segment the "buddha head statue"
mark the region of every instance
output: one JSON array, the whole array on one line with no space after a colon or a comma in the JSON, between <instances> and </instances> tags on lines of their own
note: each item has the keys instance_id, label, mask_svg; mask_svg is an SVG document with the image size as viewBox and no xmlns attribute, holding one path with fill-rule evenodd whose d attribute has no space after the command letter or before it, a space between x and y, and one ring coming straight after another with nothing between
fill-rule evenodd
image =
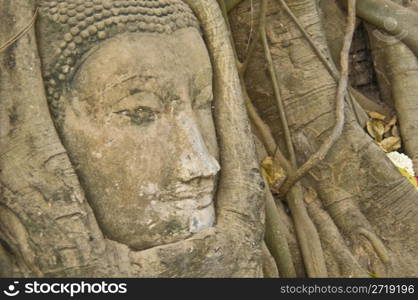
<instances>
[{"instance_id":1,"label":"buddha head statue","mask_svg":"<svg viewBox=\"0 0 418 300\"><path fill-rule=\"evenodd\" d=\"M58 1L41 1L40 17L37 24L37 38L48 101L57 129L102 231L107 238L127 245L133 249L139 250L182 240L214 224L215 220L214 200L217 176L219 170L217 141L212 115L212 68L207 48L201 34L198 21L187 4L180 0L62 0Z\"/></svg>"}]
</instances>

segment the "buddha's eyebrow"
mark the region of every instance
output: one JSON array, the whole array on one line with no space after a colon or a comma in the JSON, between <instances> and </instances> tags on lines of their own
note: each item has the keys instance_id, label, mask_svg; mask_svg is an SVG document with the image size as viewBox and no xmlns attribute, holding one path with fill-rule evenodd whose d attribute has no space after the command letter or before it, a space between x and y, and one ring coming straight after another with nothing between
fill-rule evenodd
<instances>
[{"instance_id":1,"label":"buddha's eyebrow","mask_svg":"<svg viewBox=\"0 0 418 300\"><path fill-rule=\"evenodd\" d=\"M157 76L151 75L144 75L136 74L132 74L130 75L122 76L117 78L117 80L115 80L109 84L108 83L102 91L103 92L101 93L109 91L108 90L118 86L131 80L138 79L144 82L144 83L152 79L157 79Z\"/></svg>"},{"instance_id":2,"label":"buddha's eyebrow","mask_svg":"<svg viewBox=\"0 0 418 300\"><path fill-rule=\"evenodd\" d=\"M161 82L161 77L153 75L146 75L139 74L131 76L128 76L117 82L106 86L105 90L100 94L104 94L110 90L119 87L122 92L119 99L113 101L112 106L119 103L128 97L134 95L141 93L148 93L153 94L160 100L161 104L166 103L173 101L177 101L181 100L176 91L174 84L170 80ZM135 84L124 86L120 85L125 84L131 80L138 80Z\"/></svg>"},{"instance_id":3,"label":"buddha's eyebrow","mask_svg":"<svg viewBox=\"0 0 418 300\"><path fill-rule=\"evenodd\" d=\"M116 79L109 79L107 84L102 88L98 91L93 92L87 96L83 97L82 101L97 97L101 97L110 91L119 88L123 84L125 84L130 81L136 79L141 79L144 83L148 80L155 79L157 79L157 76L151 75L147 75L145 76L137 74L131 74L129 75L121 76ZM114 104L118 103L128 96L136 94L142 92L146 91L153 92L148 89L135 87L132 88L126 87L122 88L121 87L121 91L128 91L120 99L116 100ZM156 80L155 82L158 88L161 87ZM157 95L159 97L161 96Z\"/></svg>"},{"instance_id":4,"label":"buddha's eyebrow","mask_svg":"<svg viewBox=\"0 0 418 300\"><path fill-rule=\"evenodd\" d=\"M132 74L134 75L123 76L116 79L118 80L114 80L107 84L101 92L101 94L108 92L108 91L122 86L122 90L128 92L128 95L133 95L145 91L149 92L150 88L143 87L153 79L153 85L155 85L156 89L159 90L161 86L157 79L158 77L154 75L148 75ZM139 80L131 86L126 86L122 85L134 80ZM138 86L137 82L141 84L141 86Z\"/></svg>"}]
</instances>

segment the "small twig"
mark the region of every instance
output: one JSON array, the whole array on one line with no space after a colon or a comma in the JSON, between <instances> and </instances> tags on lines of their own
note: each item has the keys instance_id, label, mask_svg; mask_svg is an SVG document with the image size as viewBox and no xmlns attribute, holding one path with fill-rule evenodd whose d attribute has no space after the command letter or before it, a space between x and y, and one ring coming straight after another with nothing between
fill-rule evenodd
<instances>
[{"instance_id":1,"label":"small twig","mask_svg":"<svg viewBox=\"0 0 418 300\"><path fill-rule=\"evenodd\" d=\"M247 52L246 57L239 70L239 71L242 76L245 75L248 65L255 51L257 45L260 38L260 26L258 26L255 34L250 43L248 49L247 47ZM252 26L251 29L249 37L251 40L252 32ZM261 11L260 9L260 15L259 20L261 20L262 9ZM253 10L252 7L252 1L251 4L251 10Z\"/></svg>"},{"instance_id":2,"label":"small twig","mask_svg":"<svg viewBox=\"0 0 418 300\"><path fill-rule=\"evenodd\" d=\"M260 15L261 15L259 27L261 37L270 75L275 96L282 127L283 128L286 144L290 158L290 161L293 167L296 168L296 158L294 149L288 124L284 106L283 102L281 98L280 90L278 82L277 75L268 43L266 31L266 22L267 2L266 0L262 0L260 10L261 10Z\"/></svg>"},{"instance_id":3,"label":"small twig","mask_svg":"<svg viewBox=\"0 0 418 300\"><path fill-rule=\"evenodd\" d=\"M248 95L245 85L242 78L241 79L242 89L245 103L250 120L255 129L258 133L259 137L265 148L269 156L273 156L273 161L278 163L286 171L287 177L294 172L294 169L278 147L276 143L269 127L262 119L259 115L250 98Z\"/></svg>"},{"instance_id":4,"label":"small twig","mask_svg":"<svg viewBox=\"0 0 418 300\"><path fill-rule=\"evenodd\" d=\"M278 0L279 2L286 12L297 26L302 33L305 38L309 43L316 54L320 59L328 70L329 72L335 80L338 80L340 76L339 76L338 72L328 60L315 43L308 32L305 29L298 19L293 13L284 0Z\"/></svg>"},{"instance_id":5,"label":"small twig","mask_svg":"<svg viewBox=\"0 0 418 300\"><path fill-rule=\"evenodd\" d=\"M34 15L28 24L20 31L5 43L4 44L0 46L0 53L4 51L14 43L18 40L30 30L30 29L35 23L38 12L38 8L36 8Z\"/></svg>"},{"instance_id":6,"label":"small twig","mask_svg":"<svg viewBox=\"0 0 418 300\"><path fill-rule=\"evenodd\" d=\"M282 187L281 192L285 195L293 185L318 163L325 158L331 148L341 135L344 127L344 97L347 91L348 81L349 53L355 28L355 23L356 19L355 8L356 0L348 0L348 22L341 55L340 63L341 65L341 74L338 85L336 100L336 122L330 135L321 146L318 151L309 158L308 161L286 180Z\"/></svg>"},{"instance_id":7,"label":"small twig","mask_svg":"<svg viewBox=\"0 0 418 300\"><path fill-rule=\"evenodd\" d=\"M253 4L253 0L250 0L250 29L249 36L247 44L245 51L246 53L248 50L248 46L249 48L250 41L252 37L253 31L254 20L253 16L254 10Z\"/></svg>"},{"instance_id":8,"label":"small twig","mask_svg":"<svg viewBox=\"0 0 418 300\"><path fill-rule=\"evenodd\" d=\"M248 95L245 87L242 88L245 103L248 114L252 124L258 133L263 144L269 156L273 156L276 150L277 146L273 136L268 126L261 118L257 112Z\"/></svg>"}]
</instances>

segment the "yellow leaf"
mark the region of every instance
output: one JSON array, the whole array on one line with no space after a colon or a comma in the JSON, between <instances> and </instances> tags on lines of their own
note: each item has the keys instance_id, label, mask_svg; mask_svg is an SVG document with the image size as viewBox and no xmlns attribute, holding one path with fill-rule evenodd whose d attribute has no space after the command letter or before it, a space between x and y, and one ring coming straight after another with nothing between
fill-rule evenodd
<instances>
[{"instance_id":1,"label":"yellow leaf","mask_svg":"<svg viewBox=\"0 0 418 300\"><path fill-rule=\"evenodd\" d=\"M398 150L400 147L401 149L401 141L399 137L388 137L380 142L379 144L386 152L390 152Z\"/></svg>"},{"instance_id":2,"label":"yellow leaf","mask_svg":"<svg viewBox=\"0 0 418 300\"><path fill-rule=\"evenodd\" d=\"M385 128L384 132L385 134L389 132L392 128L392 134L394 136L397 136L395 135L393 133L393 131L396 126L395 126L397 122L397 118L395 114L390 121L385 125ZM396 135L398 136L400 135Z\"/></svg>"},{"instance_id":3,"label":"yellow leaf","mask_svg":"<svg viewBox=\"0 0 418 300\"><path fill-rule=\"evenodd\" d=\"M383 133L384 135L385 126L384 122L380 120L374 119L372 119L367 121L367 130L372 137L378 142L382 141Z\"/></svg>"},{"instance_id":4,"label":"yellow leaf","mask_svg":"<svg viewBox=\"0 0 418 300\"><path fill-rule=\"evenodd\" d=\"M379 278L381 277L377 274L369 272L370 277L373 278Z\"/></svg>"},{"instance_id":5,"label":"yellow leaf","mask_svg":"<svg viewBox=\"0 0 418 300\"><path fill-rule=\"evenodd\" d=\"M373 119L382 120L382 121L386 119L386 116L383 115L377 112L368 112L369 116Z\"/></svg>"},{"instance_id":6,"label":"yellow leaf","mask_svg":"<svg viewBox=\"0 0 418 300\"><path fill-rule=\"evenodd\" d=\"M395 114L390 121L389 121L387 125L390 126L394 126L397 122L397 118Z\"/></svg>"},{"instance_id":7,"label":"yellow leaf","mask_svg":"<svg viewBox=\"0 0 418 300\"><path fill-rule=\"evenodd\" d=\"M279 166L277 166L274 162L272 156L268 156L262 161L261 166L261 170L263 175L266 179L269 185L270 186L274 188L278 188L284 181L286 177L285 171Z\"/></svg>"},{"instance_id":8,"label":"yellow leaf","mask_svg":"<svg viewBox=\"0 0 418 300\"><path fill-rule=\"evenodd\" d=\"M316 200L317 198L317 194L315 190L309 187L308 186L307 193L306 191L305 197L304 199L306 204L310 204Z\"/></svg>"}]
</instances>

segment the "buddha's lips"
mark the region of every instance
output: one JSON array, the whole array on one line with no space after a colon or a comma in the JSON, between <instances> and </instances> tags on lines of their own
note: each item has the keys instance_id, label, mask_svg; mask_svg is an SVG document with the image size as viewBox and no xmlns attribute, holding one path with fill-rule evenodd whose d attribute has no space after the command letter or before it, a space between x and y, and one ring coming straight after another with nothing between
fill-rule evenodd
<instances>
[{"instance_id":1,"label":"buddha's lips","mask_svg":"<svg viewBox=\"0 0 418 300\"><path fill-rule=\"evenodd\" d=\"M189 200L195 200L199 202L202 200L207 200L198 206L198 210L204 208L210 205L213 201L214 187L212 185L207 188L198 188L185 190L180 192L178 191L167 191L153 195L158 201L165 202L169 202L173 201L173 202Z\"/></svg>"},{"instance_id":2,"label":"buddha's lips","mask_svg":"<svg viewBox=\"0 0 418 300\"><path fill-rule=\"evenodd\" d=\"M161 195L157 198L162 202L175 201L180 201L192 199L201 199L205 197L212 197L213 193L212 189L211 191L196 191L192 193L173 194Z\"/></svg>"}]
</instances>

